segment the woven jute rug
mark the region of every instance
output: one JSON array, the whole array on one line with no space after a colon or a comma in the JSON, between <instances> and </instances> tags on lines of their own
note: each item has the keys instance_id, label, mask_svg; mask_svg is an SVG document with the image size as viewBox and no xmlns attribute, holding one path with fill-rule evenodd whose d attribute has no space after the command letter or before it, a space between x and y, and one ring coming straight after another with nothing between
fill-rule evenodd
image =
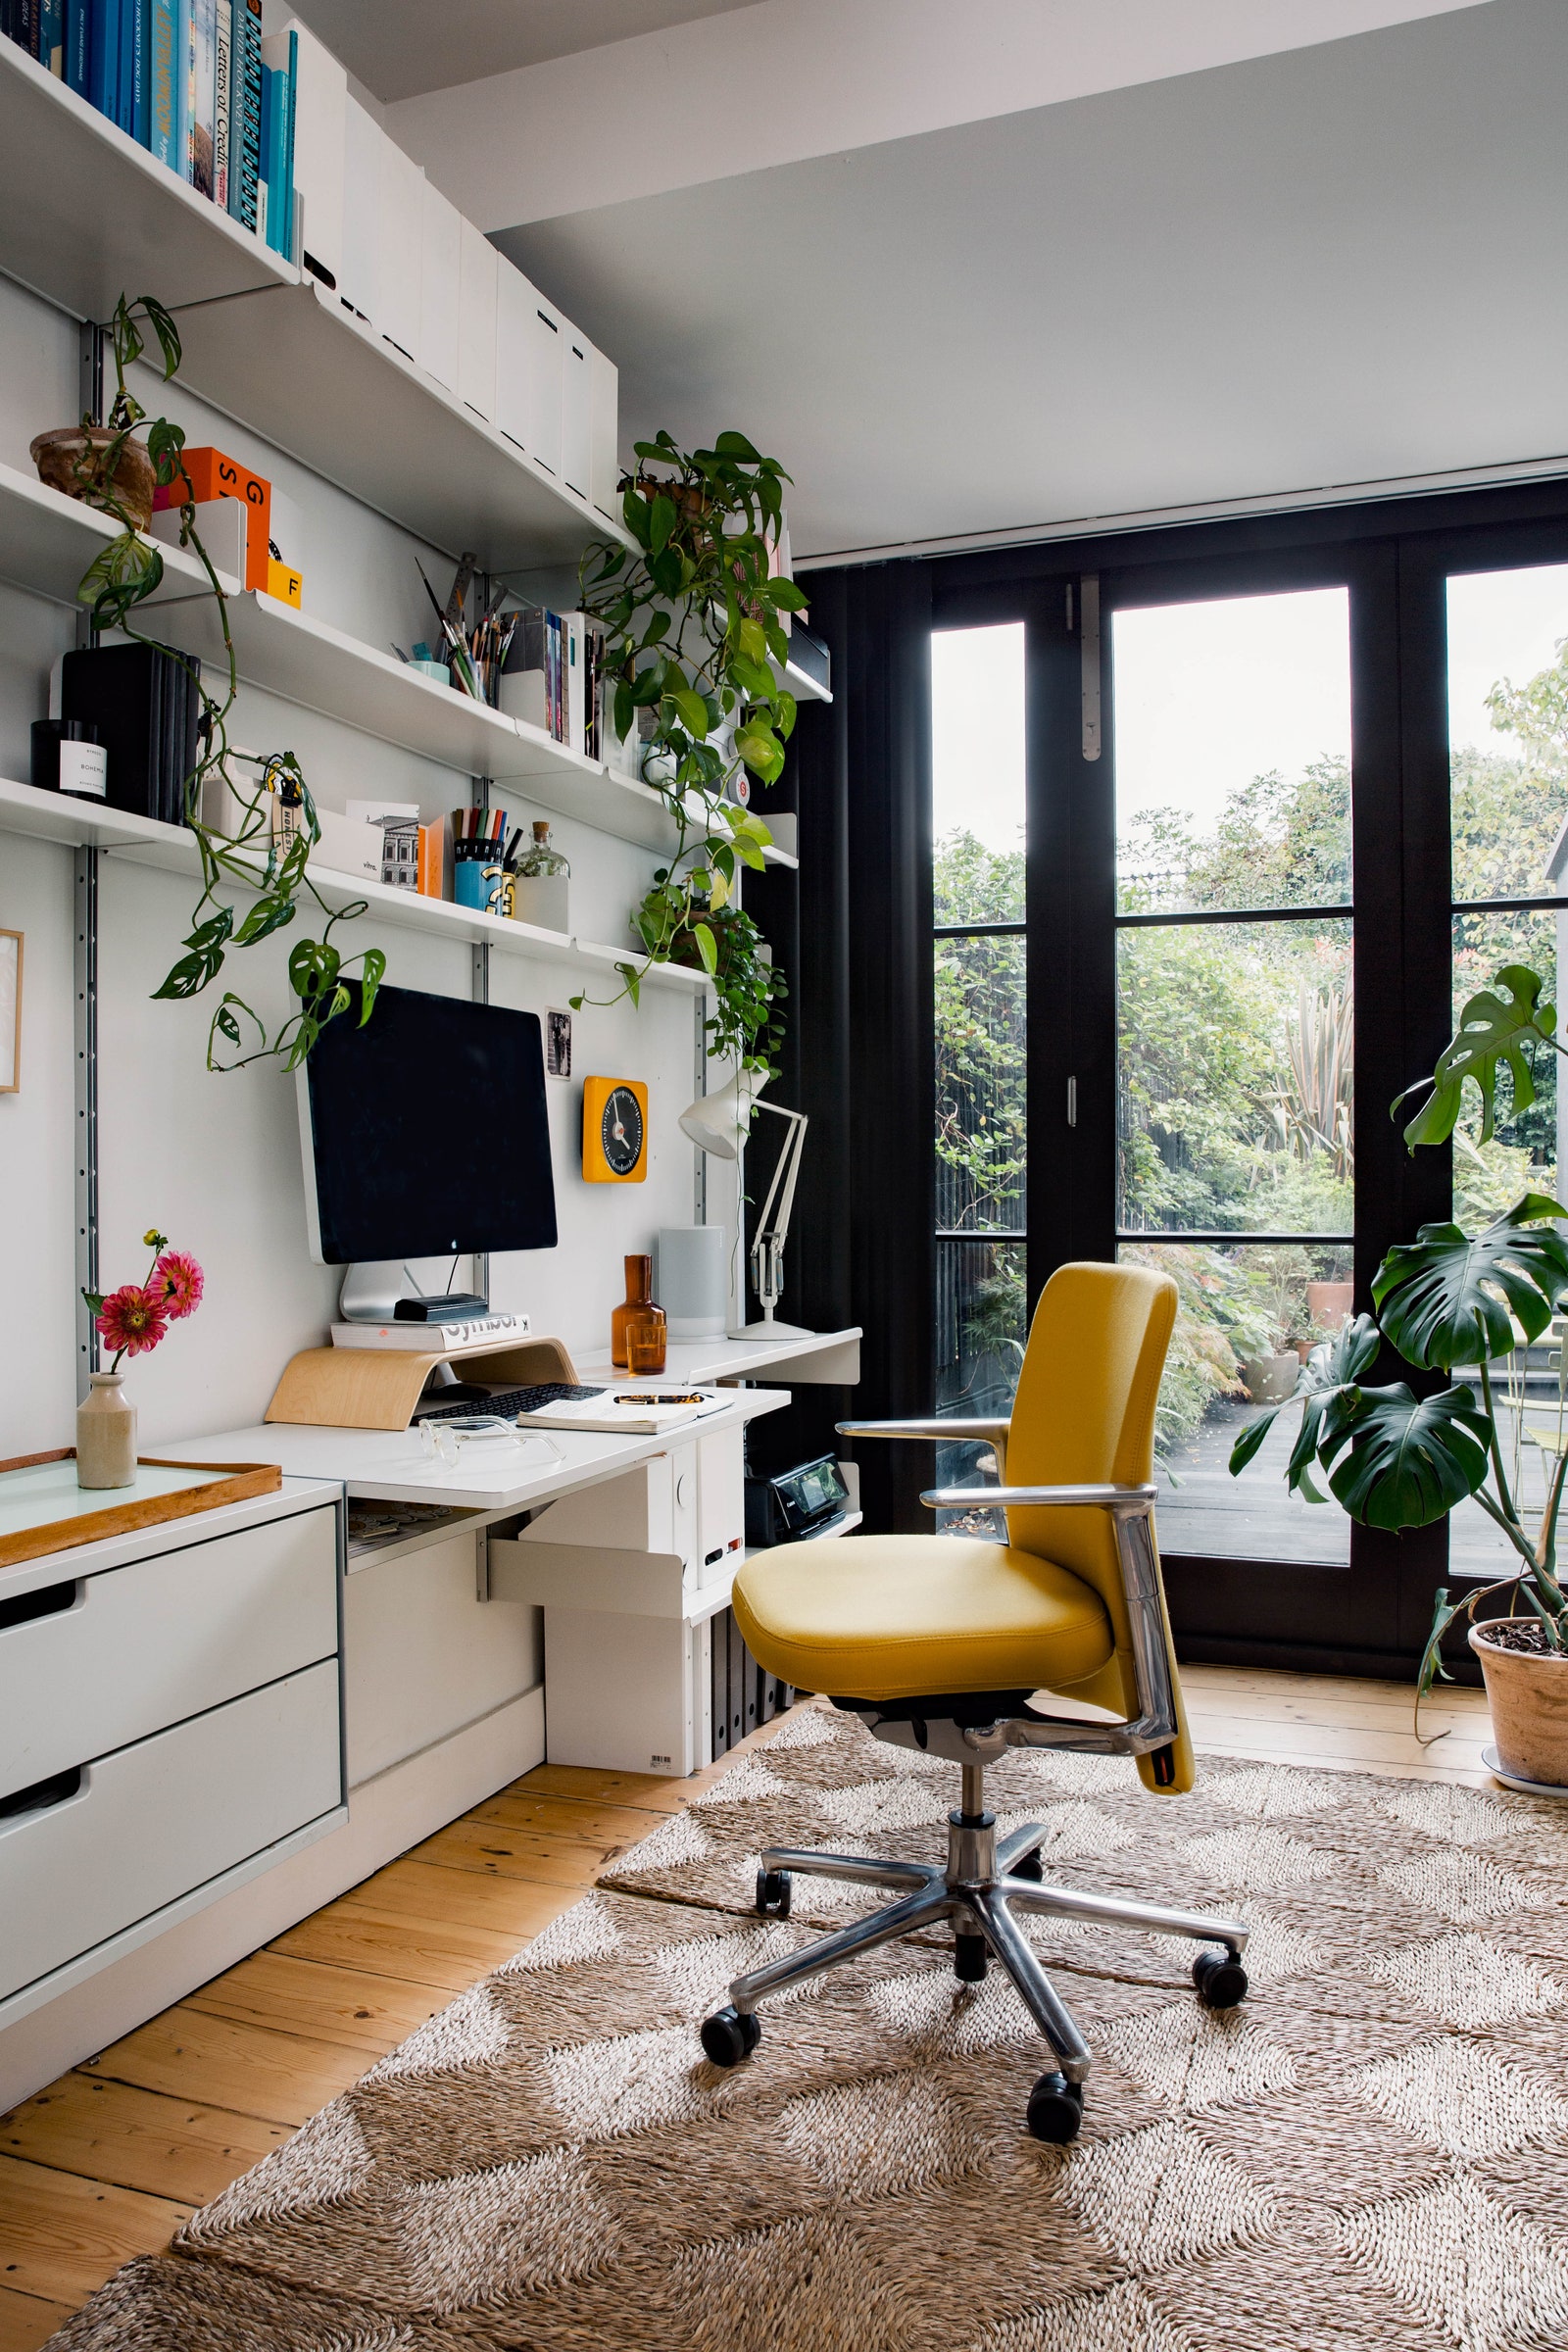
<instances>
[{"instance_id":1,"label":"woven jute rug","mask_svg":"<svg viewBox=\"0 0 1568 2352\"><path fill-rule=\"evenodd\" d=\"M1057 1755L1010 1758L988 1783L1000 1815L1043 1822L1048 1872L1070 1883L1243 1912L1253 1994L1236 2013L1208 2014L1191 1991L1187 1949L1157 1939L1039 1924L1038 1941L1096 2051L1081 2138L1067 2150L1036 2144L1021 2119L1045 2047L1004 1978L960 1987L939 1938L891 1947L765 2008L761 2048L730 2075L706 2064L694 2031L733 1975L866 1899L797 1880L803 1907L783 1925L750 1914L756 1850L770 1839L938 1855L956 1773L872 1742L854 1721L808 1708L636 1849L514 1961L466 1992L189 2223L171 2255L130 2264L53 2340L61 2352L1516 2352L1568 2345L1568 1828L1556 1807L1501 1792L1214 1760L1190 1798L1152 1797L1121 1763Z\"/></svg>"}]
</instances>

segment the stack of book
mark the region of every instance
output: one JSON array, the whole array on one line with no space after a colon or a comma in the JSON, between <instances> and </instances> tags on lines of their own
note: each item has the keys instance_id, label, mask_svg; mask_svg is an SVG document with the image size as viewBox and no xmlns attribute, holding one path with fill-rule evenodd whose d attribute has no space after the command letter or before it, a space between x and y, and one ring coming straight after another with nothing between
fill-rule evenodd
<instances>
[{"instance_id":1,"label":"stack of book","mask_svg":"<svg viewBox=\"0 0 1568 2352\"><path fill-rule=\"evenodd\" d=\"M292 261L294 254L293 150L298 43L293 30L262 40L262 0L0 0L0 29L198 191Z\"/></svg>"},{"instance_id":2,"label":"stack of book","mask_svg":"<svg viewBox=\"0 0 1568 2352\"><path fill-rule=\"evenodd\" d=\"M198 758L199 660L139 643L68 652L61 664L61 717L90 723L107 754L107 799L110 806L175 825L184 823L184 791Z\"/></svg>"}]
</instances>

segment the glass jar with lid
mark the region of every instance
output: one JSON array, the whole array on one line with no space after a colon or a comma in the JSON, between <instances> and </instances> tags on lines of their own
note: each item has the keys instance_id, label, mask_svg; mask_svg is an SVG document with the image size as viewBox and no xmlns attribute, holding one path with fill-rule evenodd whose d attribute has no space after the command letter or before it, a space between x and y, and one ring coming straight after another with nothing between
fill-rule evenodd
<instances>
[{"instance_id":1,"label":"glass jar with lid","mask_svg":"<svg viewBox=\"0 0 1568 2352\"><path fill-rule=\"evenodd\" d=\"M513 912L516 919L546 929L562 932L569 931L569 861L551 844L549 822L537 819L532 826L532 843L516 862Z\"/></svg>"}]
</instances>

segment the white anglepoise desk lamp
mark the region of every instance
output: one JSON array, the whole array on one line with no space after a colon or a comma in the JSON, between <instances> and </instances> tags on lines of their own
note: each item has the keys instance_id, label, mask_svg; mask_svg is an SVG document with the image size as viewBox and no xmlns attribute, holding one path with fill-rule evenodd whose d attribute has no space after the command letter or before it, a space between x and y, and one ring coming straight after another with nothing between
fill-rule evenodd
<instances>
[{"instance_id":1,"label":"white anglepoise desk lamp","mask_svg":"<svg viewBox=\"0 0 1568 2352\"><path fill-rule=\"evenodd\" d=\"M738 1071L719 1091L697 1099L679 1118L680 1128L699 1148L721 1158L739 1160L753 1115L759 1108L784 1119L789 1125L760 1213L750 1256L752 1282L763 1310L761 1319L730 1333L731 1338L794 1339L816 1336L806 1328L777 1321L773 1313L782 1290L782 1257L792 1211L808 1116L759 1100L765 1079L756 1072Z\"/></svg>"}]
</instances>

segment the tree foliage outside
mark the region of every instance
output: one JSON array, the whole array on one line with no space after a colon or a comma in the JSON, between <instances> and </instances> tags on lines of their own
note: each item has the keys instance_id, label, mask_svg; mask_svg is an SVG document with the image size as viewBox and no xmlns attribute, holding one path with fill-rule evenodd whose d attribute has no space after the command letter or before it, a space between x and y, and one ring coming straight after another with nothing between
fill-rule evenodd
<instances>
[{"instance_id":1,"label":"tree foliage outside","mask_svg":"<svg viewBox=\"0 0 1568 2352\"><path fill-rule=\"evenodd\" d=\"M1238 1237L1235 1243L1130 1243L1123 1256L1172 1273L1180 1305L1158 1410L1157 1446L1167 1458L1221 1400L1245 1397L1242 1364L1326 1335L1307 1313L1307 1282L1349 1278L1350 1246L1247 1245L1248 1232L1350 1233L1354 1220L1351 929L1348 919L1305 912L1299 920L1123 927L1119 935L1118 1221L1124 1230L1193 1230ZM1119 908L1124 913L1331 907L1350 903L1350 779L1343 759L1320 759L1293 780L1274 770L1234 791L1206 833L1176 808L1148 809L1127 827L1119 847ZM938 1217L943 1229L1003 1235L1022 1228L1026 1164L1024 947L1022 937L936 941ZM1460 900L1544 892L1547 858L1568 809L1568 643L1550 667L1520 688L1501 681L1488 703L1507 751L1455 750L1451 763L1453 896ZM939 1284L944 1404L981 1410L1010 1396L1025 1337L1024 1250L943 1244ZM1454 1136L1454 1216L1485 1224L1524 1193L1556 1187L1556 1056L1543 1049L1535 1065L1536 1102L1516 1117L1504 1079L1496 1136L1481 1147L1479 1109L1468 1109ZM962 829L937 843L935 923L1023 920L1024 852L994 853ZM1522 911L1454 918L1454 1011L1509 961L1555 971L1557 916Z\"/></svg>"}]
</instances>

